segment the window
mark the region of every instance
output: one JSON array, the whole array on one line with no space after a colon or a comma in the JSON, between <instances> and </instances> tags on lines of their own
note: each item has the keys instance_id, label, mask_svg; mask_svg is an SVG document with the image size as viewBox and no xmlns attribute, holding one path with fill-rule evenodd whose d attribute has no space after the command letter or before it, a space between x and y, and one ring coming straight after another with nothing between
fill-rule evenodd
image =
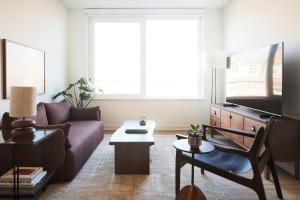
<instances>
[{"instance_id":1,"label":"window","mask_svg":"<svg viewBox=\"0 0 300 200\"><path fill-rule=\"evenodd\" d=\"M95 23L95 58L94 77L95 83L98 87L102 88L105 94L140 94L141 90L141 83L140 52L141 47L140 40L140 23Z\"/></svg>"},{"instance_id":2,"label":"window","mask_svg":"<svg viewBox=\"0 0 300 200\"><path fill-rule=\"evenodd\" d=\"M197 15L172 15L168 14L154 17L150 15L122 16L115 15L111 16L95 17L91 18L90 23L90 51L92 55L90 58L90 75L93 79L97 87L102 89L104 93L101 97L108 98L165 98L169 99L176 98L203 98L203 74L201 66L202 44L202 23L201 16Z\"/></svg>"}]
</instances>

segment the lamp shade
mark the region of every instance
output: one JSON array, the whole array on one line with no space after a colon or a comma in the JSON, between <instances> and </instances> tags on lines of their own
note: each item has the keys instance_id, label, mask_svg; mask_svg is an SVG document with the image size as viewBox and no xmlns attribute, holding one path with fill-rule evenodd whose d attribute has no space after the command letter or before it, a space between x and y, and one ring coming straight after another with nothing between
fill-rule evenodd
<instances>
[{"instance_id":1,"label":"lamp shade","mask_svg":"<svg viewBox=\"0 0 300 200\"><path fill-rule=\"evenodd\" d=\"M10 106L10 116L13 117L26 117L35 116L36 114L36 88L34 87L11 87Z\"/></svg>"},{"instance_id":2,"label":"lamp shade","mask_svg":"<svg viewBox=\"0 0 300 200\"><path fill-rule=\"evenodd\" d=\"M207 59L206 57L207 63L207 65L211 68L221 69L225 69L226 68L227 60L227 56L226 52L222 51L217 51L215 52L211 52L207 53Z\"/></svg>"}]
</instances>

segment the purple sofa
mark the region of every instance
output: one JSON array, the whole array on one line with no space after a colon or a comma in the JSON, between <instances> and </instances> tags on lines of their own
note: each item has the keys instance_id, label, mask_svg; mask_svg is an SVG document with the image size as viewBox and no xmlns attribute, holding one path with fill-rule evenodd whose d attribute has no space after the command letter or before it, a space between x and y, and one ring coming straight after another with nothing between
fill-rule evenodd
<instances>
[{"instance_id":1,"label":"purple sofa","mask_svg":"<svg viewBox=\"0 0 300 200\"><path fill-rule=\"evenodd\" d=\"M80 170L90 156L103 138L103 126L101 119L100 111L99 107L85 108L75 108L70 106L66 101L64 101L57 103L39 103L37 107L37 116L34 118L36 122L36 129L58 129L60 130L55 139L57 141L47 140L44 145L48 148L44 164L46 163L45 169L52 165L52 169L57 166L57 171L54 177L54 180L59 181L69 181L73 179ZM11 123L14 119L10 117L8 113L4 113L2 120L2 129L11 129ZM51 163L53 159L53 157L58 157L57 161L62 159L59 157L63 157L62 162ZM0 153L0 160L2 160L1 156L10 157L9 149L4 156L3 153ZM36 162L25 161L24 165L36 164ZM59 146L62 142L63 148ZM57 148L61 150L57 153ZM33 159L37 156L31 156ZM52 142L52 146L48 143Z\"/></svg>"}]
</instances>

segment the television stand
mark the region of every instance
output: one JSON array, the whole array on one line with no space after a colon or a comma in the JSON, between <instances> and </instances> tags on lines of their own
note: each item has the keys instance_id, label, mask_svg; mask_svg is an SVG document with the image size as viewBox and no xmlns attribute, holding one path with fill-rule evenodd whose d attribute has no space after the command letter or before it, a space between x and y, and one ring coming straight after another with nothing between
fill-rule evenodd
<instances>
[{"instance_id":1,"label":"television stand","mask_svg":"<svg viewBox=\"0 0 300 200\"><path fill-rule=\"evenodd\" d=\"M300 131L299 120L296 120L285 117L273 115L276 119L275 123L269 140L272 151L273 159L277 162L294 162L294 170L295 178L299 179L299 175L300 157L299 153L300 143L299 145L300 137ZM218 104L211 104L210 111L210 124L214 126L249 132L255 136L257 132L261 127L266 127L269 119L272 115L248 109L244 109L242 106L238 107L226 107L222 103ZM211 130L210 132L212 136L219 133L222 134L230 140L243 148L248 150L251 149L253 142L253 138L248 137L240 135L230 134L226 132L220 132L215 130ZM266 173L266 178L269 178L269 173ZM283 145L285 147L283 152L282 148Z\"/></svg>"}]
</instances>

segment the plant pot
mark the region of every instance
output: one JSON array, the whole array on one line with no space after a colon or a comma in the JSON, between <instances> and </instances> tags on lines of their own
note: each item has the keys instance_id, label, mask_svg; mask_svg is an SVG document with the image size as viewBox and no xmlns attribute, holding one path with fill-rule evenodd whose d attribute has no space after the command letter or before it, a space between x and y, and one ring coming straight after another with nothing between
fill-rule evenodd
<instances>
[{"instance_id":1,"label":"plant pot","mask_svg":"<svg viewBox=\"0 0 300 200\"><path fill-rule=\"evenodd\" d=\"M146 121L144 120L142 120L138 123L140 123L140 126L146 126Z\"/></svg>"},{"instance_id":2,"label":"plant pot","mask_svg":"<svg viewBox=\"0 0 300 200\"><path fill-rule=\"evenodd\" d=\"M188 136L188 144L192 147L190 148L196 149L200 147L198 146L200 146L202 142L202 138L200 134L198 135L189 133Z\"/></svg>"}]
</instances>

